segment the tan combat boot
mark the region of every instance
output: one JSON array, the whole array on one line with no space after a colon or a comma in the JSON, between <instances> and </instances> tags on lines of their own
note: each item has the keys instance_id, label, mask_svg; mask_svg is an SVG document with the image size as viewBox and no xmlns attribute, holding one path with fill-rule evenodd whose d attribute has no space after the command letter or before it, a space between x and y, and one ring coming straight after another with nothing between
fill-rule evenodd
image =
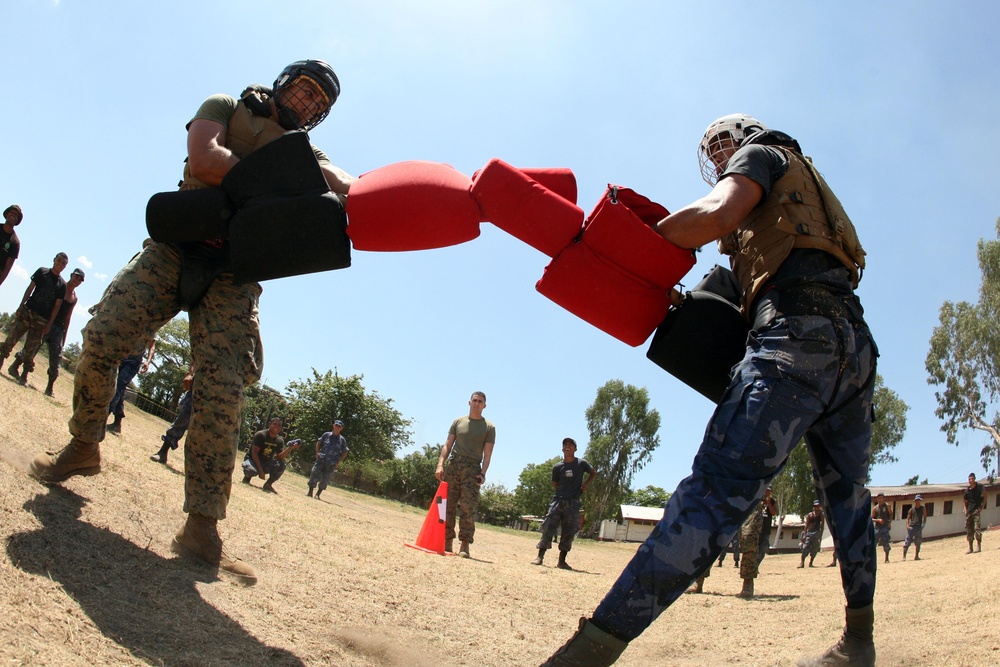
<instances>
[{"instance_id":1,"label":"tan combat boot","mask_svg":"<svg viewBox=\"0 0 1000 667\"><path fill-rule=\"evenodd\" d=\"M570 640L546 661L541 667L608 667L615 662L628 645L626 641L619 639L595 626L591 621L581 617L579 629Z\"/></svg>"},{"instance_id":2,"label":"tan combat boot","mask_svg":"<svg viewBox=\"0 0 1000 667\"><path fill-rule=\"evenodd\" d=\"M234 577L243 585L250 586L257 582L257 577L253 568L237 558L233 558L226 553L217 531L217 519L198 514L191 513L181 529L172 540L171 549L174 553L184 556L193 557L218 569Z\"/></svg>"},{"instance_id":3,"label":"tan combat boot","mask_svg":"<svg viewBox=\"0 0 1000 667\"><path fill-rule=\"evenodd\" d=\"M90 476L98 474L101 470L99 443L86 443L73 438L67 446L59 452L47 452L36 456L30 467L30 474L37 479L45 483L60 483L73 476Z\"/></svg>"},{"instance_id":4,"label":"tan combat boot","mask_svg":"<svg viewBox=\"0 0 1000 667\"><path fill-rule=\"evenodd\" d=\"M744 598L752 598L754 595L754 578L744 578L743 581L743 586L741 591L737 596Z\"/></svg>"},{"instance_id":5,"label":"tan combat boot","mask_svg":"<svg viewBox=\"0 0 1000 667\"><path fill-rule=\"evenodd\" d=\"M874 620L873 607L870 605L860 609L846 609L846 620L844 632L840 640L823 654L815 658L802 660L798 663L798 667L875 667L876 652L873 640L873 624Z\"/></svg>"},{"instance_id":6,"label":"tan combat boot","mask_svg":"<svg viewBox=\"0 0 1000 667\"><path fill-rule=\"evenodd\" d=\"M460 547L458 555L462 558L471 558L470 552L469 543L462 540Z\"/></svg>"}]
</instances>

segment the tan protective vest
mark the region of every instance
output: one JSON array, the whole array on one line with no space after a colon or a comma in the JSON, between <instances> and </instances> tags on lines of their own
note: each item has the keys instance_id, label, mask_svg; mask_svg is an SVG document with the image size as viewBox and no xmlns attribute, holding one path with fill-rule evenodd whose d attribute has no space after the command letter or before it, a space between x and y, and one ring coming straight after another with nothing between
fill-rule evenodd
<instances>
[{"instance_id":1,"label":"tan protective vest","mask_svg":"<svg viewBox=\"0 0 1000 667\"><path fill-rule=\"evenodd\" d=\"M276 122L269 118L253 114L246 106L244 102L240 100L234 113L230 118L226 131L225 147L242 159L255 150L283 136L287 131ZM182 190L205 188L209 186L191 175L189 165L185 163L183 181L180 188Z\"/></svg>"},{"instance_id":2,"label":"tan protective vest","mask_svg":"<svg viewBox=\"0 0 1000 667\"><path fill-rule=\"evenodd\" d=\"M865 252L861 246L854 227L838 199L808 159L784 147L774 146L785 154L789 161L788 171L774 185L769 195L739 226L735 231L719 240L720 252L729 255L732 268L743 290L741 305L744 315L748 316L750 308L762 286L773 277L793 248L811 248L826 251L840 260L849 271L853 285L857 287L865 265Z\"/></svg>"}]
</instances>

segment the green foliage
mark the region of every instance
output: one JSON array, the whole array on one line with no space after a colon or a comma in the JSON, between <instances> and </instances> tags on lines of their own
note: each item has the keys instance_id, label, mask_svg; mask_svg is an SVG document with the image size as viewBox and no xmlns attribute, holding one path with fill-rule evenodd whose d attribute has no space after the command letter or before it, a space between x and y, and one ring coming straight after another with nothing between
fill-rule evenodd
<instances>
[{"instance_id":1,"label":"green foliage","mask_svg":"<svg viewBox=\"0 0 1000 667\"><path fill-rule=\"evenodd\" d=\"M290 382L287 388L290 413L294 416L294 428L289 431L295 437L302 438L307 447L315 442L324 432L329 431L335 418L342 420L345 426L343 435L347 438L350 450L349 460L392 460L397 450L412 445L409 420L404 418L392 405L393 401L366 390L362 383L363 376L342 377L331 371L321 374L312 368L312 377L305 380Z\"/></svg>"},{"instance_id":2,"label":"green foliage","mask_svg":"<svg viewBox=\"0 0 1000 667\"><path fill-rule=\"evenodd\" d=\"M801 441L793 450L784 469L772 481L772 494L777 504L779 514L796 514L802 517L812 511L812 503L817 498L811 463L806 446Z\"/></svg>"},{"instance_id":3,"label":"green foliage","mask_svg":"<svg viewBox=\"0 0 1000 667\"><path fill-rule=\"evenodd\" d=\"M520 515L545 516L554 492L554 487L552 481L552 470L554 465L564 459L561 455L539 464L529 464L525 466L519 476L519 482L514 492L514 498Z\"/></svg>"},{"instance_id":4,"label":"green foliage","mask_svg":"<svg viewBox=\"0 0 1000 667\"><path fill-rule=\"evenodd\" d=\"M421 507L429 506L439 485L435 472L441 449L441 445L433 446L425 444L422 449L412 452L401 459L393 459L384 463L389 472L383 488L383 493L413 505Z\"/></svg>"},{"instance_id":5,"label":"green foliage","mask_svg":"<svg viewBox=\"0 0 1000 667\"><path fill-rule=\"evenodd\" d=\"M918 485L918 482L919 475L915 475L910 478L905 482L904 481L904 486ZM929 484L927 477L921 482L919 482L920 485L925 485Z\"/></svg>"},{"instance_id":6,"label":"green foliage","mask_svg":"<svg viewBox=\"0 0 1000 667\"><path fill-rule=\"evenodd\" d=\"M175 410L183 390L182 381L191 366L192 357L188 321L179 317L168 321L156 334L156 346L150 370L138 376L139 391L156 403Z\"/></svg>"},{"instance_id":7,"label":"green foliage","mask_svg":"<svg viewBox=\"0 0 1000 667\"><path fill-rule=\"evenodd\" d=\"M874 390L874 402L875 420L872 425L872 464L896 463L898 460L891 452L903 438L906 428L906 416L909 406L893 391L885 386L882 376L877 373Z\"/></svg>"},{"instance_id":8,"label":"green foliage","mask_svg":"<svg viewBox=\"0 0 1000 667\"><path fill-rule=\"evenodd\" d=\"M82 353L82 346L78 343L74 342L67 345L63 348L61 366L70 373L75 373L76 368L79 358Z\"/></svg>"},{"instance_id":9,"label":"green foliage","mask_svg":"<svg viewBox=\"0 0 1000 667\"><path fill-rule=\"evenodd\" d=\"M511 525L520 515L514 493L508 491L506 487L500 484L489 483L483 486L480 493L480 500L477 511L477 519L491 525L506 526Z\"/></svg>"},{"instance_id":10,"label":"green foliage","mask_svg":"<svg viewBox=\"0 0 1000 667\"><path fill-rule=\"evenodd\" d=\"M644 488L632 491L623 502L626 504L644 507L662 507L666 504L672 494L659 486L649 485Z\"/></svg>"},{"instance_id":11,"label":"green foliage","mask_svg":"<svg viewBox=\"0 0 1000 667\"><path fill-rule=\"evenodd\" d=\"M12 324L14 320L14 315L10 313L4 312L0 314L0 333L5 335L9 333Z\"/></svg>"},{"instance_id":12,"label":"green foliage","mask_svg":"<svg viewBox=\"0 0 1000 667\"><path fill-rule=\"evenodd\" d=\"M985 431L992 440L982 448L981 455L984 469L989 470L993 456L1000 458L1000 412L996 409L1000 400L1000 329L996 324L1000 315L1000 241L987 241L980 239L977 252L982 278L978 304L945 301L940 310L940 323L932 333L929 351L925 361L929 384L939 387L934 393L939 405L934 413L943 421L941 430L945 432L948 442L957 445L960 431L968 429ZM1000 238L1000 218L995 227Z\"/></svg>"},{"instance_id":13,"label":"green foliage","mask_svg":"<svg viewBox=\"0 0 1000 667\"><path fill-rule=\"evenodd\" d=\"M650 409L647 389L628 385L619 380L611 380L598 390L596 400L585 412L591 440L583 457L594 467L598 475L582 499L587 519L591 524L591 532L597 531L601 520L615 517L621 504L628 495L634 474L643 468L651 459L652 453L660 444L656 433L660 425L659 412Z\"/></svg>"}]
</instances>

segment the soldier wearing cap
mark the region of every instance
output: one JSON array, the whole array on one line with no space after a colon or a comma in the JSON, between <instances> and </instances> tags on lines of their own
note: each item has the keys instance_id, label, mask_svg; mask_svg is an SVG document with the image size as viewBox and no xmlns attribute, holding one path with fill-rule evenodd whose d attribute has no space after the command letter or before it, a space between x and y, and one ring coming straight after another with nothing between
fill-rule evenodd
<instances>
[{"instance_id":1,"label":"soldier wearing cap","mask_svg":"<svg viewBox=\"0 0 1000 667\"><path fill-rule=\"evenodd\" d=\"M61 274L68 262L68 256L61 251L54 257L52 268L41 267L35 271L26 289L7 338L0 346L0 365L4 362L20 339L24 336L24 345L8 369L8 373L23 385L27 384L27 376L34 368L34 358L44 338L49 334L60 311L66 292L66 283Z\"/></svg>"},{"instance_id":2,"label":"soldier wearing cap","mask_svg":"<svg viewBox=\"0 0 1000 667\"><path fill-rule=\"evenodd\" d=\"M914 499L914 506L910 508L906 516L907 526L907 535L904 542L903 549L903 559L905 562L907 555L907 551L912 543L915 547L915 553L914 560L920 560L919 553L922 540L922 531L926 523L927 518L926 509L922 503L922 496L917 494Z\"/></svg>"},{"instance_id":3,"label":"soldier wearing cap","mask_svg":"<svg viewBox=\"0 0 1000 667\"><path fill-rule=\"evenodd\" d=\"M20 242L14 228L23 221L23 213L19 205L14 204L7 207L3 213L3 223L0 227L0 285L4 282L19 254Z\"/></svg>"},{"instance_id":4,"label":"soldier wearing cap","mask_svg":"<svg viewBox=\"0 0 1000 667\"><path fill-rule=\"evenodd\" d=\"M315 488L315 498L319 499L321 494L328 486L334 473L339 465L348 455L348 449L346 439L341 435L344 425L340 419L333 421L332 430L322 434L316 443L316 459L309 478L307 496L313 497Z\"/></svg>"},{"instance_id":5,"label":"soldier wearing cap","mask_svg":"<svg viewBox=\"0 0 1000 667\"><path fill-rule=\"evenodd\" d=\"M875 508L874 506L872 513L872 519L875 529L876 544L881 545L884 552L884 562L889 563L889 551L891 550L890 537L890 532L893 512L886 503L884 493L877 493Z\"/></svg>"}]
</instances>

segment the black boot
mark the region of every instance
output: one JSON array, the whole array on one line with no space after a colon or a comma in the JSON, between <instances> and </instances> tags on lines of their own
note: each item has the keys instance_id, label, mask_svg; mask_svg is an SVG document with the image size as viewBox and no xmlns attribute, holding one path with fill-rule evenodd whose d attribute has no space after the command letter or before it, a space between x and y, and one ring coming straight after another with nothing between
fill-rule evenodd
<instances>
[{"instance_id":1,"label":"black boot","mask_svg":"<svg viewBox=\"0 0 1000 667\"><path fill-rule=\"evenodd\" d=\"M27 385L27 379L29 372L28 368L25 366L23 366L21 375L18 378L18 382L22 385Z\"/></svg>"},{"instance_id":2,"label":"black boot","mask_svg":"<svg viewBox=\"0 0 1000 667\"><path fill-rule=\"evenodd\" d=\"M111 424L107 426L107 432L119 435L121 434L121 424L123 417L115 414L114 420Z\"/></svg>"},{"instance_id":3,"label":"black boot","mask_svg":"<svg viewBox=\"0 0 1000 667\"><path fill-rule=\"evenodd\" d=\"M559 560L557 564L557 568L566 570L570 570L574 569L566 562L568 551L564 551L560 550Z\"/></svg>"},{"instance_id":4,"label":"black boot","mask_svg":"<svg viewBox=\"0 0 1000 667\"><path fill-rule=\"evenodd\" d=\"M309 484L307 494L308 497L313 497L314 490L314 486L310 485Z\"/></svg>"},{"instance_id":5,"label":"black boot","mask_svg":"<svg viewBox=\"0 0 1000 667\"><path fill-rule=\"evenodd\" d=\"M168 452L170 448L170 443L164 442L157 454L150 456L150 460L158 463L165 464L167 463Z\"/></svg>"},{"instance_id":6,"label":"black boot","mask_svg":"<svg viewBox=\"0 0 1000 667\"><path fill-rule=\"evenodd\" d=\"M19 367L21 364L21 360L19 354L15 356L14 360L8 369L8 374L14 378L20 381L20 374Z\"/></svg>"},{"instance_id":7,"label":"black boot","mask_svg":"<svg viewBox=\"0 0 1000 667\"><path fill-rule=\"evenodd\" d=\"M46 395L52 397L54 394L54 383L56 379L54 376L49 376L48 384L44 392Z\"/></svg>"},{"instance_id":8,"label":"black boot","mask_svg":"<svg viewBox=\"0 0 1000 667\"><path fill-rule=\"evenodd\" d=\"M538 548L538 556L530 563L533 565L542 565L546 549Z\"/></svg>"},{"instance_id":9,"label":"black boot","mask_svg":"<svg viewBox=\"0 0 1000 667\"><path fill-rule=\"evenodd\" d=\"M579 628L570 640L546 661L541 667L608 667L615 662L628 645L626 641L619 639L595 626L591 621L585 618L581 618Z\"/></svg>"},{"instance_id":10,"label":"black boot","mask_svg":"<svg viewBox=\"0 0 1000 667\"><path fill-rule=\"evenodd\" d=\"M873 607L870 605L860 609L846 609L846 622L844 631L840 640L823 654L814 658L803 660L798 663L798 667L875 667L876 652L873 640Z\"/></svg>"}]
</instances>

